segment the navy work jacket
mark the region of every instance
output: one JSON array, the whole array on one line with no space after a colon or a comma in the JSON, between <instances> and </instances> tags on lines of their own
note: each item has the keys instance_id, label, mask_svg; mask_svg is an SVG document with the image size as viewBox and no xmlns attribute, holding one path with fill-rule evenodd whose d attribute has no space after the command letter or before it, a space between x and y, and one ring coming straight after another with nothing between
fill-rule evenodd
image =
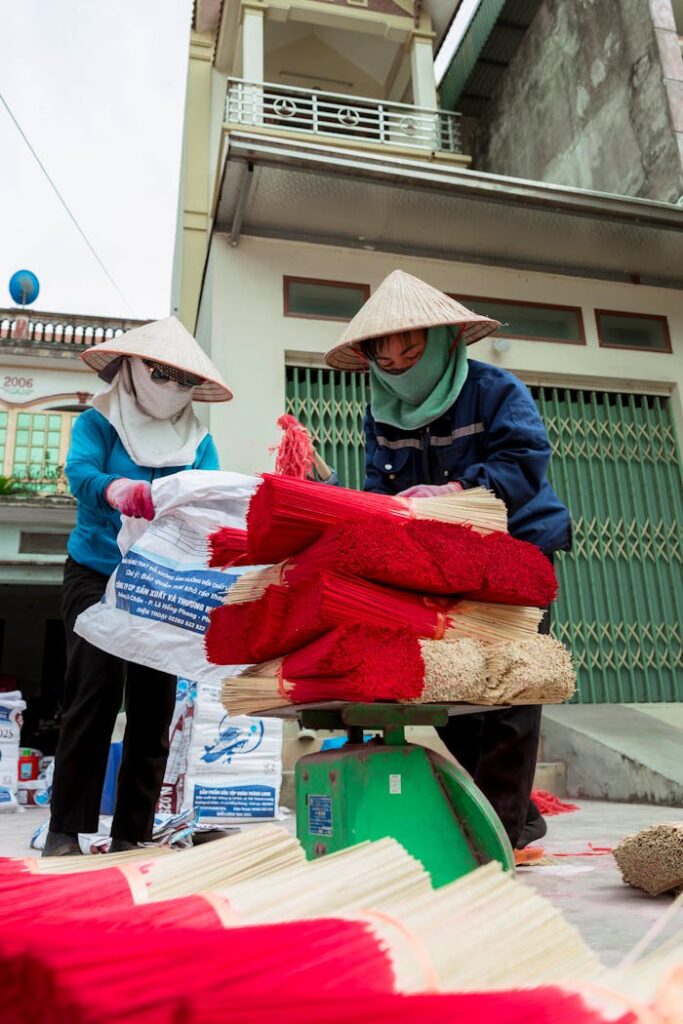
<instances>
[{"instance_id":1,"label":"navy work jacket","mask_svg":"<svg viewBox=\"0 0 683 1024\"><path fill-rule=\"evenodd\" d=\"M423 429L407 430L376 422L368 408L364 421L366 473L364 490L392 495L418 484L444 484L456 481L468 488L480 486L490 489L505 502L508 510L510 535L535 544L546 554L571 548L571 523L569 513L545 478L551 451L546 431L530 392L520 380L505 370L470 359L468 376L460 395L447 412Z\"/></svg>"}]
</instances>

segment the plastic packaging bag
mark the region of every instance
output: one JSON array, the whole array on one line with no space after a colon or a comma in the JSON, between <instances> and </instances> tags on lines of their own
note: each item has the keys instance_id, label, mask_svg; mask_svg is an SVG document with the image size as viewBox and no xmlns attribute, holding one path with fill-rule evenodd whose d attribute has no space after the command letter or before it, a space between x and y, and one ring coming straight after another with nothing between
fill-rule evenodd
<instances>
[{"instance_id":1,"label":"plastic packaging bag","mask_svg":"<svg viewBox=\"0 0 683 1024\"><path fill-rule=\"evenodd\" d=\"M123 559L110 579L101 602L80 614L74 630L95 646L121 658L188 679L217 683L240 668L211 665L204 653L204 636L212 609L221 604L233 581L250 567L221 570L208 568L207 536L224 525L244 529L248 504L261 479L229 472L187 470L155 481L151 486L156 514L152 522L124 517L118 540Z\"/></svg>"}]
</instances>

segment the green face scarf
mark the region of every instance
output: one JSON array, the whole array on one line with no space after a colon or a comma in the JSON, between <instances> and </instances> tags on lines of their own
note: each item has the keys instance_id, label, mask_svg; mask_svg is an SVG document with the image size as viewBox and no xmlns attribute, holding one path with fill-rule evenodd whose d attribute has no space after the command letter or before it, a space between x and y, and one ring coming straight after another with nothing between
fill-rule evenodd
<instances>
[{"instance_id":1,"label":"green face scarf","mask_svg":"<svg viewBox=\"0 0 683 1024\"><path fill-rule=\"evenodd\" d=\"M446 326L428 329L425 349L419 361L404 373L391 374L379 368L374 361L370 362L371 413L375 420L406 430L424 427L438 418L455 402L467 378L468 368L466 344L462 337L453 350L454 328Z\"/></svg>"}]
</instances>

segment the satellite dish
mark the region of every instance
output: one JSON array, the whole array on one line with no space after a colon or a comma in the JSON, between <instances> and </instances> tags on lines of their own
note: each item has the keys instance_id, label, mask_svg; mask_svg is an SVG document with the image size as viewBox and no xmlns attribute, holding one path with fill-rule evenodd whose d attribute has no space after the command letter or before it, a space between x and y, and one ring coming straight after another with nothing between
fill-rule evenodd
<instances>
[{"instance_id":1,"label":"satellite dish","mask_svg":"<svg viewBox=\"0 0 683 1024\"><path fill-rule=\"evenodd\" d=\"M28 270L19 270L12 275L9 282L9 288L10 294L13 300L17 305L26 306L34 302L37 298L39 294L40 288L39 280L35 274Z\"/></svg>"}]
</instances>

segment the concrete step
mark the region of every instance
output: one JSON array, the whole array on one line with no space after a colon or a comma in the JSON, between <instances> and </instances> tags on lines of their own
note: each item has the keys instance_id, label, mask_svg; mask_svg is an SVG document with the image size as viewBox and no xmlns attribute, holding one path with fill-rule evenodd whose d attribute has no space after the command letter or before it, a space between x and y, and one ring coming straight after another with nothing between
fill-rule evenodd
<instances>
[{"instance_id":1,"label":"concrete step","mask_svg":"<svg viewBox=\"0 0 683 1024\"><path fill-rule=\"evenodd\" d=\"M616 801L647 803L677 807L683 805L683 704L639 705L568 705L545 708L543 718L543 750L545 759L565 762L567 792L569 796Z\"/></svg>"}]
</instances>

